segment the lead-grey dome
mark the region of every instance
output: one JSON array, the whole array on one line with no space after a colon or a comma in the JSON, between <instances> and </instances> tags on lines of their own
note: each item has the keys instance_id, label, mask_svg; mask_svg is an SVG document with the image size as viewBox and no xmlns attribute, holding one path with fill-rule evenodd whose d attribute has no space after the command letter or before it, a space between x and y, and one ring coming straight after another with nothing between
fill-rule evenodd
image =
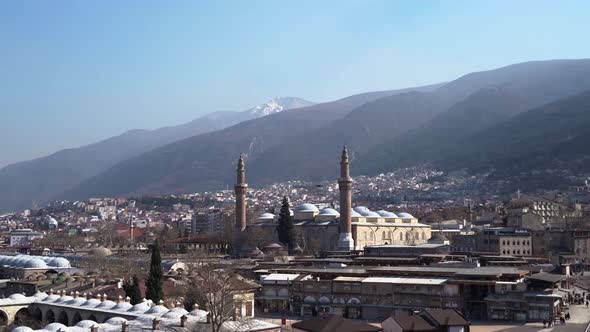
<instances>
[{"instance_id":1,"label":"lead-grey dome","mask_svg":"<svg viewBox=\"0 0 590 332\"><path fill-rule=\"evenodd\" d=\"M57 257L52 259L46 264L53 267L62 268L67 268L71 267L69 260L68 260L65 258L61 257Z\"/></svg>"},{"instance_id":2,"label":"lead-grey dome","mask_svg":"<svg viewBox=\"0 0 590 332\"><path fill-rule=\"evenodd\" d=\"M128 311L129 309L133 307L133 305L127 302L121 302L117 304L117 305L112 308L111 309L111 310L124 311Z\"/></svg>"},{"instance_id":3,"label":"lead-grey dome","mask_svg":"<svg viewBox=\"0 0 590 332\"><path fill-rule=\"evenodd\" d=\"M381 217L388 218L397 218L399 217L395 214L391 212L384 210L380 210L375 213L379 214Z\"/></svg>"},{"instance_id":4,"label":"lead-grey dome","mask_svg":"<svg viewBox=\"0 0 590 332\"><path fill-rule=\"evenodd\" d=\"M97 325L98 325L98 323L92 320L82 320L75 325L78 327L80 327L86 329L90 329L92 326Z\"/></svg>"},{"instance_id":5,"label":"lead-grey dome","mask_svg":"<svg viewBox=\"0 0 590 332\"><path fill-rule=\"evenodd\" d=\"M98 309L110 309L114 307L117 303L113 301L109 300L106 300L100 303L100 304L95 307Z\"/></svg>"},{"instance_id":6,"label":"lead-grey dome","mask_svg":"<svg viewBox=\"0 0 590 332\"><path fill-rule=\"evenodd\" d=\"M340 215L340 213L334 209L330 208L325 208L321 210L319 214L321 216L328 216L339 217Z\"/></svg>"},{"instance_id":7,"label":"lead-grey dome","mask_svg":"<svg viewBox=\"0 0 590 332\"><path fill-rule=\"evenodd\" d=\"M147 311L151 308L150 304L148 301L144 301L135 305L127 311L130 312L140 313L144 313Z\"/></svg>"},{"instance_id":8,"label":"lead-grey dome","mask_svg":"<svg viewBox=\"0 0 590 332\"><path fill-rule=\"evenodd\" d=\"M161 315L168 312L169 310L168 308L162 305L157 305L152 307L145 313L148 314L152 314Z\"/></svg>"},{"instance_id":9,"label":"lead-grey dome","mask_svg":"<svg viewBox=\"0 0 590 332\"><path fill-rule=\"evenodd\" d=\"M319 210L315 205L307 203L306 203L299 205L295 210L295 212L319 212Z\"/></svg>"},{"instance_id":10,"label":"lead-grey dome","mask_svg":"<svg viewBox=\"0 0 590 332\"><path fill-rule=\"evenodd\" d=\"M92 298L90 299L89 299L84 303L80 306L83 307L91 308L95 307L101 303L101 301L97 299L93 298Z\"/></svg>"},{"instance_id":11,"label":"lead-grey dome","mask_svg":"<svg viewBox=\"0 0 590 332\"><path fill-rule=\"evenodd\" d=\"M69 328L63 324L59 323L52 323L45 326L45 330L56 332L61 329L63 331L69 331Z\"/></svg>"},{"instance_id":12,"label":"lead-grey dome","mask_svg":"<svg viewBox=\"0 0 590 332\"><path fill-rule=\"evenodd\" d=\"M24 268L37 268L41 269L43 268L47 268L47 264L42 260L37 258L32 258L28 260L27 260L25 264L24 263Z\"/></svg>"},{"instance_id":13,"label":"lead-grey dome","mask_svg":"<svg viewBox=\"0 0 590 332\"><path fill-rule=\"evenodd\" d=\"M105 321L106 324L115 325L119 325L119 326L128 321L126 319L122 317L112 317Z\"/></svg>"},{"instance_id":14,"label":"lead-grey dome","mask_svg":"<svg viewBox=\"0 0 590 332\"><path fill-rule=\"evenodd\" d=\"M34 330L29 327L25 326L19 326L11 330L11 332L33 332Z\"/></svg>"}]
</instances>

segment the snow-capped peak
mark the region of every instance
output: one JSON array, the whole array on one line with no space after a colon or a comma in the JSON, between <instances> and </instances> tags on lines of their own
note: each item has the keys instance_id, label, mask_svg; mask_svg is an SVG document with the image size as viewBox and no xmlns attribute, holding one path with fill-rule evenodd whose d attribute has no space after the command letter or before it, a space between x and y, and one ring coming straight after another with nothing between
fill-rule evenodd
<instances>
[{"instance_id":1,"label":"snow-capped peak","mask_svg":"<svg viewBox=\"0 0 590 332\"><path fill-rule=\"evenodd\" d=\"M272 99L266 103L259 105L253 108L248 111L249 112L257 117L261 117L291 109L309 106L316 104L296 97L277 97Z\"/></svg>"}]
</instances>

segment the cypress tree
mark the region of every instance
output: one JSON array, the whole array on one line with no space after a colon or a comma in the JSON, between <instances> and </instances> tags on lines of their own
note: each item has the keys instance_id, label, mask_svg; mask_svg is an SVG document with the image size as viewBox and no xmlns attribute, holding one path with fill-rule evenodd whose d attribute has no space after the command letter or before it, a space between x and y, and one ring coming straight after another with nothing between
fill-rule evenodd
<instances>
[{"instance_id":1,"label":"cypress tree","mask_svg":"<svg viewBox=\"0 0 590 332\"><path fill-rule=\"evenodd\" d=\"M161 264L160 246L157 238L153 245L152 250L150 265L150 269L148 277L145 284L146 286L146 298L152 300L156 304L158 304L160 300L163 300L163 289L162 291L163 274Z\"/></svg>"},{"instance_id":2,"label":"cypress tree","mask_svg":"<svg viewBox=\"0 0 590 332\"><path fill-rule=\"evenodd\" d=\"M290 207L289 202L286 196L283 199L281 209L279 215L277 230L278 234L279 241L287 246L290 251L294 249L296 245L296 236L292 218L290 214Z\"/></svg>"},{"instance_id":3,"label":"cypress tree","mask_svg":"<svg viewBox=\"0 0 590 332\"><path fill-rule=\"evenodd\" d=\"M133 275L133 286L132 294L130 297L130 303L134 305L140 303L142 299L141 295L141 291L139 285L139 281L137 275Z\"/></svg>"},{"instance_id":4,"label":"cypress tree","mask_svg":"<svg viewBox=\"0 0 590 332\"><path fill-rule=\"evenodd\" d=\"M141 292L139 286L139 281L137 275L133 276L132 284L125 284L124 283L123 288L126 294L130 299L130 303L134 305L141 302Z\"/></svg>"}]
</instances>

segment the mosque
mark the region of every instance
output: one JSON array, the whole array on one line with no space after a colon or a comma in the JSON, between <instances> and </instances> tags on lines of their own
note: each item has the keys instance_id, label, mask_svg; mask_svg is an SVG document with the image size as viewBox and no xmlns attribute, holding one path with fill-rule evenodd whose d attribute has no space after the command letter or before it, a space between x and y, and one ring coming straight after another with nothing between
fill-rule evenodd
<instances>
[{"instance_id":1,"label":"mosque","mask_svg":"<svg viewBox=\"0 0 590 332\"><path fill-rule=\"evenodd\" d=\"M431 226L419 223L410 213L395 213L383 210L377 211L372 211L365 207L361 206L352 207L352 179L350 175L350 164L346 147L344 147L341 157L341 174L338 180L340 200L340 207L336 209L330 208L319 209L316 205L308 203L302 204L294 208L292 216L297 234L297 240L299 245L305 252L314 253L325 251L342 251L363 250L365 246L384 245L416 245L425 243L431 238ZM248 239L255 239L262 236L267 243L278 241L277 229L278 217L268 212L261 215L254 221L246 222L246 199L247 185L245 181L245 165L242 155L238 161L236 192L236 227L238 231L246 233ZM250 242L250 248L255 246Z\"/></svg>"},{"instance_id":2,"label":"mosque","mask_svg":"<svg viewBox=\"0 0 590 332\"><path fill-rule=\"evenodd\" d=\"M49 271L60 272L69 270L71 266L70 262L65 257L40 256L20 255L12 256L0 255L0 277L3 278L8 279L12 278L20 280L33 280Z\"/></svg>"}]
</instances>

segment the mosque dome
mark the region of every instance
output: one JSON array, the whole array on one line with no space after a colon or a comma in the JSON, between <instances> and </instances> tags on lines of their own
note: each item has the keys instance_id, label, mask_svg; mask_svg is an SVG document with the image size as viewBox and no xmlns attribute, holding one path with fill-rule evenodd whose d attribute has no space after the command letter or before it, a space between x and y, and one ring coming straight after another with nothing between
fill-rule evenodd
<instances>
[{"instance_id":1,"label":"mosque dome","mask_svg":"<svg viewBox=\"0 0 590 332\"><path fill-rule=\"evenodd\" d=\"M184 314L170 310L162 316L162 318L169 319L178 319L182 316L184 315Z\"/></svg>"},{"instance_id":2,"label":"mosque dome","mask_svg":"<svg viewBox=\"0 0 590 332\"><path fill-rule=\"evenodd\" d=\"M191 316L197 317L199 318L203 318L207 316L208 312L200 309L194 309L188 314Z\"/></svg>"},{"instance_id":3,"label":"mosque dome","mask_svg":"<svg viewBox=\"0 0 590 332\"><path fill-rule=\"evenodd\" d=\"M112 254L111 250L107 248L103 247L98 247L91 250L90 250L89 254L96 257L100 257L111 256Z\"/></svg>"},{"instance_id":4,"label":"mosque dome","mask_svg":"<svg viewBox=\"0 0 590 332\"><path fill-rule=\"evenodd\" d=\"M23 267L26 263L27 259L21 256L18 256L14 258L10 264L11 266L18 267Z\"/></svg>"},{"instance_id":5,"label":"mosque dome","mask_svg":"<svg viewBox=\"0 0 590 332\"><path fill-rule=\"evenodd\" d=\"M77 297L65 303L68 305L79 306L83 305L86 301L86 299L82 297Z\"/></svg>"},{"instance_id":6,"label":"mosque dome","mask_svg":"<svg viewBox=\"0 0 590 332\"><path fill-rule=\"evenodd\" d=\"M51 227L52 226L57 228L58 224L57 220L55 218L51 217L50 216L47 220L47 225Z\"/></svg>"},{"instance_id":7,"label":"mosque dome","mask_svg":"<svg viewBox=\"0 0 590 332\"><path fill-rule=\"evenodd\" d=\"M90 298L92 299L89 299L84 303L81 305L82 307L93 308L99 305L102 302L99 300L94 298Z\"/></svg>"},{"instance_id":8,"label":"mosque dome","mask_svg":"<svg viewBox=\"0 0 590 332\"><path fill-rule=\"evenodd\" d=\"M410 214L405 212L401 212L403 213L398 213L399 218L406 219L411 219L415 218Z\"/></svg>"},{"instance_id":9,"label":"mosque dome","mask_svg":"<svg viewBox=\"0 0 590 332\"><path fill-rule=\"evenodd\" d=\"M366 207L364 206L356 206L358 207L354 207L353 210L360 214L362 216L371 211Z\"/></svg>"},{"instance_id":10,"label":"mosque dome","mask_svg":"<svg viewBox=\"0 0 590 332\"><path fill-rule=\"evenodd\" d=\"M275 215L271 213L266 212L266 213L261 214L258 219L261 220L274 220Z\"/></svg>"},{"instance_id":11,"label":"mosque dome","mask_svg":"<svg viewBox=\"0 0 590 332\"><path fill-rule=\"evenodd\" d=\"M110 309L113 309L111 310L123 311L127 311L133 307L133 305L127 302L121 302L117 304L117 305Z\"/></svg>"},{"instance_id":12,"label":"mosque dome","mask_svg":"<svg viewBox=\"0 0 590 332\"><path fill-rule=\"evenodd\" d=\"M7 298L14 300L25 300L28 298L22 294L16 293L11 295Z\"/></svg>"},{"instance_id":13,"label":"mosque dome","mask_svg":"<svg viewBox=\"0 0 590 332\"><path fill-rule=\"evenodd\" d=\"M170 310L172 312L181 313L183 315L187 315L190 313L187 310L181 307L176 307Z\"/></svg>"},{"instance_id":14,"label":"mosque dome","mask_svg":"<svg viewBox=\"0 0 590 332\"><path fill-rule=\"evenodd\" d=\"M28 260L27 260L24 266L24 268L39 268L37 269L47 268L47 264L42 260L38 258L32 258Z\"/></svg>"},{"instance_id":15,"label":"mosque dome","mask_svg":"<svg viewBox=\"0 0 590 332\"><path fill-rule=\"evenodd\" d=\"M356 211L353 209L351 213L351 217L362 217L361 214L360 214Z\"/></svg>"},{"instance_id":16,"label":"mosque dome","mask_svg":"<svg viewBox=\"0 0 590 332\"><path fill-rule=\"evenodd\" d=\"M86 329L90 329L92 326L97 325L98 325L97 322L96 322L92 320L83 320L79 322L78 322L75 326Z\"/></svg>"},{"instance_id":17,"label":"mosque dome","mask_svg":"<svg viewBox=\"0 0 590 332\"><path fill-rule=\"evenodd\" d=\"M73 299L73 297L68 295L63 295L65 296L60 296L59 298L54 301L54 303L64 303L68 302Z\"/></svg>"},{"instance_id":18,"label":"mosque dome","mask_svg":"<svg viewBox=\"0 0 590 332\"><path fill-rule=\"evenodd\" d=\"M319 212L319 210L315 205L307 203L306 203L299 205L295 210L295 212Z\"/></svg>"},{"instance_id":19,"label":"mosque dome","mask_svg":"<svg viewBox=\"0 0 590 332\"><path fill-rule=\"evenodd\" d=\"M149 310L150 310L151 306L150 307L150 303L151 302L145 301L135 305L127 311L129 312L140 313L144 313Z\"/></svg>"},{"instance_id":20,"label":"mosque dome","mask_svg":"<svg viewBox=\"0 0 590 332\"><path fill-rule=\"evenodd\" d=\"M115 325L121 325L126 322L128 320L122 317L112 317L105 321L106 324Z\"/></svg>"},{"instance_id":21,"label":"mosque dome","mask_svg":"<svg viewBox=\"0 0 590 332\"><path fill-rule=\"evenodd\" d=\"M359 206L352 209L355 211L363 217L380 217L380 215L368 209L367 207L363 206Z\"/></svg>"},{"instance_id":22,"label":"mosque dome","mask_svg":"<svg viewBox=\"0 0 590 332\"><path fill-rule=\"evenodd\" d=\"M113 301L109 300L106 300L100 303L100 304L95 307L98 309L103 309L107 310L113 308L117 303Z\"/></svg>"},{"instance_id":23,"label":"mosque dome","mask_svg":"<svg viewBox=\"0 0 590 332\"><path fill-rule=\"evenodd\" d=\"M60 298L60 296L56 294L51 294L53 295L49 295L42 300L44 302L48 302L50 303L55 301Z\"/></svg>"},{"instance_id":24,"label":"mosque dome","mask_svg":"<svg viewBox=\"0 0 590 332\"><path fill-rule=\"evenodd\" d=\"M0 256L0 265L9 265L9 261L10 262L12 261L12 257L8 256Z\"/></svg>"},{"instance_id":25,"label":"mosque dome","mask_svg":"<svg viewBox=\"0 0 590 332\"><path fill-rule=\"evenodd\" d=\"M328 216L339 217L340 215L340 213L334 209L330 208L325 208L321 210L319 214L321 216Z\"/></svg>"},{"instance_id":26,"label":"mosque dome","mask_svg":"<svg viewBox=\"0 0 590 332\"><path fill-rule=\"evenodd\" d=\"M399 217L395 214L391 212L384 210L380 210L375 213L379 214L381 217L386 218L397 218Z\"/></svg>"},{"instance_id":27,"label":"mosque dome","mask_svg":"<svg viewBox=\"0 0 590 332\"><path fill-rule=\"evenodd\" d=\"M47 264L49 266L60 268L67 268L71 267L69 260L65 259L67 258L59 257L54 257L56 258L52 258Z\"/></svg>"},{"instance_id":28,"label":"mosque dome","mask_svg":"<svg viewBox=\"0 0 590 332\"><path fill-rule=\"evenodd\" d=\"M63 324L59 323L52 323L45 326L45 330L53 332L56 332L61 329L61 330L66 332L69 331L69 328Z\"/></svg>"},{"instance_id":29,"label":"mosque dome","mask_svg":"<svg viewBox=\"0 0 590 332\"><path fill-rule=\"evenodd\" d=\"M42 300L46 298L49 295L44 292L39 291L33 296L37 299Z\"/></svg>"},{"instance_id":30,"label":"mosque dome","mask_svg":"<svg viewBox=\"0 0 590 332\"><path fill-rule=\"evenodd\" d=\"M168 308L162 305L157 305L152 307L145 313L148 314L157 315L161 315L168 312L169 310Z\"/></svg>"},{"instance_id":31,"label":"mosque dome","mask_svg":"<svg viewBox=\"0 0 590 332\"><path fill-rule=\"evenodd\" d=\"M34 330L29 327L25 326L19 326L11 330L11 332L33 332Z\"/></svg>"}]
</instances>

